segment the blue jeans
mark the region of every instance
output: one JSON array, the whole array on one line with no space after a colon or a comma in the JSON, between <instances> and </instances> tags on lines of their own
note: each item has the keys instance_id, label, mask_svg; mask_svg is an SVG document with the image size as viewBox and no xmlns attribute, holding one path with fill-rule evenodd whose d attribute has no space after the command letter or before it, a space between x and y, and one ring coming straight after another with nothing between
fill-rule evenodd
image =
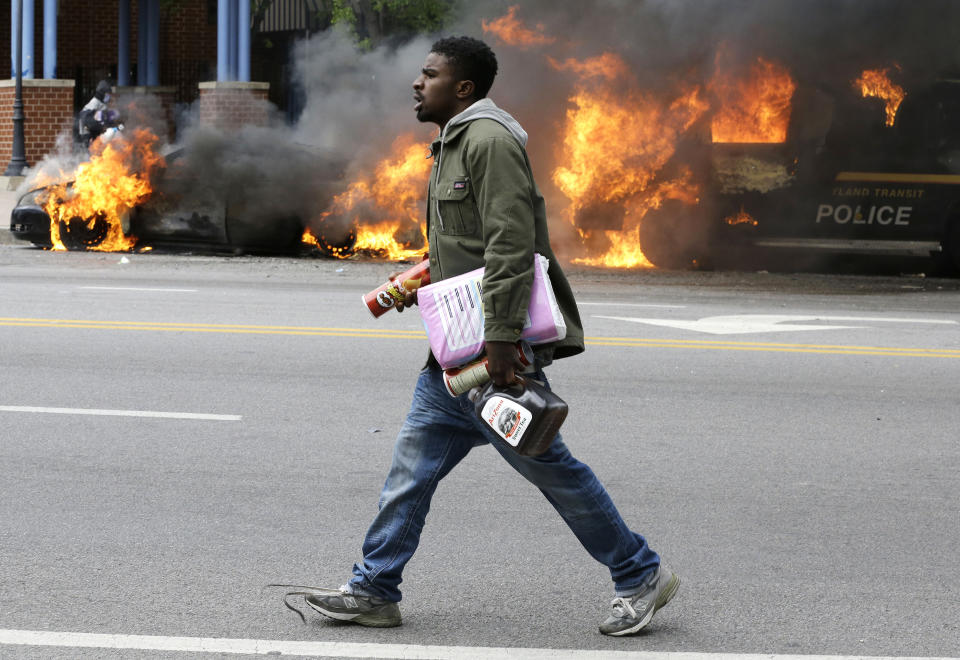
<instances>
[{"instance_id":1,"label":"blue jeans","mask_svg":"<svg viewBox=\"0 0 960 660\"><path fill-rule=\"evenodd\" d=\"M401 600L399 586L403 569L416 550L433 495L439 482L475 446L490 442L510 465L539 489L558 512L591 556L609 568L617 594L624 595L640 590L659 565L660 560L642 536L631 531L624 522L607 493L590 468L573 457L558 435L546 452L536 457L521 456L500 440L475 417L472 404L465 395L453 399L445 390L440 369L426 368L420 373L410 411L396 441L391 467L379 501L379 510L368 531L362 547L363 561L354 565L349 587L355 593L397 602ZM547 383L542 371L538 371L534 378Z\"/></svg>"}]
</instances>

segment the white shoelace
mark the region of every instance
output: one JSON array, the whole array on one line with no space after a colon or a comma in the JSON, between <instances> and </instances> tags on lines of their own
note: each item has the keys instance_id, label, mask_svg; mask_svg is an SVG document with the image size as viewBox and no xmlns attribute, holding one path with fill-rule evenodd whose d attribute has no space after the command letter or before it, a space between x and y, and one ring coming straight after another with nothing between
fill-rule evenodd
<instances>
[{"instance_id":1,"label":"white shoelace","mask_svg":"<svg viewBox=\"0 0 960 660\"><path fill-rule=\"evenodd\" d=\"M630 618L637 618L637 614L633 606L629 597L617 597L612 600L611 605L615 613L617 613L619 618L627 618L623 615L628 614Z\"/></svg>"}]
</instances>

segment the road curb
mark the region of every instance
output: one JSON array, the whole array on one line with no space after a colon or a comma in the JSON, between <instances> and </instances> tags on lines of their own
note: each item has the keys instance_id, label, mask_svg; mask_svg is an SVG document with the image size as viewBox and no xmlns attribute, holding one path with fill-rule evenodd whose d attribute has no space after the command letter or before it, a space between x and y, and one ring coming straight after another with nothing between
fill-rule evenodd
<instances>
[{"instance_id":1,"label":"road curb","mask_svg":"<svg viewBox=\"0 0 960 660\"><path fill-rule=\"evenodd\" d=\"M9 231L9 221L11 213L18 200L19 196L15 193L26 177L21 176L0 176L0 245L14 245L20 243Z\"/></svg>"}]
</instances>

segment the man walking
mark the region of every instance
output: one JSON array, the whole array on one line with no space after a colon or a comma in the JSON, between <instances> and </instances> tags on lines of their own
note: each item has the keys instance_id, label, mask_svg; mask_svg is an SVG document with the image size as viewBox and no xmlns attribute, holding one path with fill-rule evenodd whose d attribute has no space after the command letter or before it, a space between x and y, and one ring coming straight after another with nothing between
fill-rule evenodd
<instances>
[{"instance_id":1,"label":"man walking","mask_svg":"<svg viewBox=\"0 0 960 660\"><path fill-rule=\"evenodd\" d=\"M535 348L531 377L546 383L542 369L553 361L584 351L582 327L573 294L550 246L544 202L534 180L525 148L527 135L515 119L486 98L497 71L497 59L486 44L470 37L443 38L433 45L413 86L417 120L437 124L441 132L432 145L433 163L428 191L428 235L431 278L437 282L484 266L483 291L485 316L484 335L491 377L500 386L508 385L525 369L514 348L524 324L534 273L534 252L549 258L549 276L568 329L565 339ZM630 531L591 468L573 458L559 435L542 456L522 457L482 425L465 394L455 399L446 392L440 368L432 354L417 383L411 408L396 441L392 464L379 501L379 510L364 539L362 560L354 566L352 579L338 590L317 589L305 596L309 606L328 617L378 628L401 625L399 586L403 569L417 548L431 500L439 481L475 446L490 443L511 466L542 491L592 557L609 567L616 591L611 610L599 630L612 636L636 633L674 596L680 581L639 534ZM413 293L404 301L408 306L417 302Z\"/></svg>"}]
</instances>

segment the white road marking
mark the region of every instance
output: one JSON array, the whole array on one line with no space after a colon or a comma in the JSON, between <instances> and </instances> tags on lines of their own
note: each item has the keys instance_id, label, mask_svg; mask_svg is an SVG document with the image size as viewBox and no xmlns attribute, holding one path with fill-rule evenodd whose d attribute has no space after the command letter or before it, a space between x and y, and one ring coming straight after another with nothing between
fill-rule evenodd
<instances>
[{"instance_id":1,"label":"white road marking","mask_svg":"<svg viewBox=\"0 0 960 660\"><path fill-rule=\"evenodd\" d=\"M594 316L599 318L660 326L719 335L795 331L829 330L850 328L854 326L801 325L786 323L790 321L813 320L814 317L778 315L741 315L737 316L723 316L709 317L696 320L684 320L607 316Z\"/></svg>"},{"instance_id":2,"label":"white road marking","mask_svg":"<svg viewBox=\"0 0 960 660\"><path fill-rule=\"evenodd\" d=\"M656 304L648 303L628 303L614 302L592 301L577 301L577 306L603 306L626 307L666 308L671 309L685 309L687 305Z\"/></svg>"},{"instance_id":3,"label":"white road marking","mask_svg":"<svg viewBox=\"0 0 960 660\"><path fill-rule=\"evenodd\" d=\"M520 660L712 660L959 660L955 658L914 658L871 656L745 654L554 649L506 647L432 646L425 645L215 638L154 636L20 630L0 630L0 644L78 648L124 649L143 651L167 651L197 653L227 653L257 655L278 655L362 658L400 658L406 660L498 660L505 658Z\"/></svg>"},{"instance_id":4,"label":"white road marking","mask_svg":"<svg viewBox=\"0 0 960 660\"><path fill-rule=\"evenodd\" d=\"M133 417L222 421L238 421L243 418L239 415L230 415L197 413L150 411L127 410L93 409L24 406L0 406L0 412L13 412L88 415Z\"/></svg>"},{"instance_id":5,"label":"white road marking","mask_svg":"<svg viewBox=\"0 0 960 660\"><path fill-rule=\"evenodd\" d=\"M822 316L816 315L774 315L749 314L709 317L693 320L687 320L593 315L597 318L646 324L721 335L775 332L850 329L862 328L864 326L832 325L815 325L809 322L817 321L838 322L882 322L944 324L957 324L957 321L947 320L919 319L883 317ZM802 325L795 322L807 322Z\"/></svg>"},{"instance_id":6,"label":"white road marking","mask_svg":"<svg viewBox=\"0 0 960 660\"><path fill-rule=\"evenodd\" d=\"M97 286L79 286L78 289L93 290L129 291L148 292L197 292L197 289L158 288L123 287Z\"/></svg>"},{"instance_id":7,"label":"white road marking","mask_svg":"<svg viewBox=\"0 0 960 660\"><path fill-rule=\"evenodd\" d=\"M934 319L903 318L891 317L862 317L840 316L815 316L810 318L813 320L824 321L885 322L906 323L929 324L957 325L959 322L954 320Z\"/></svg>"}]
</instances>

